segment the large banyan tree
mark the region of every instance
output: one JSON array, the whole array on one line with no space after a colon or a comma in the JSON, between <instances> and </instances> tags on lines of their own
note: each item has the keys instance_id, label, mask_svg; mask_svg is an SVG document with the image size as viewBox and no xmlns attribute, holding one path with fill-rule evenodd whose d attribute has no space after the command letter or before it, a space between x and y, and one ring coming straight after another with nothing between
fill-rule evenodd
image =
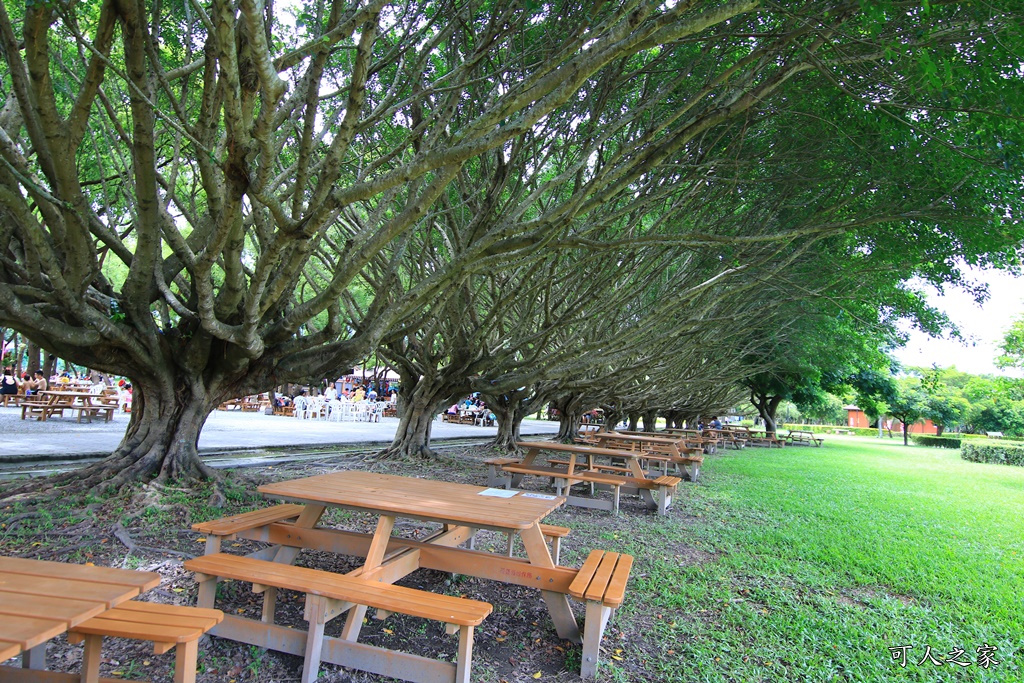
<instances>
[{"instance_id":1,"label":"large banyan tree","mask_svg":"<svg viewBox=\"0 0 1024 683\"><path fill-rule=\"evenodd\" d=\"M131 379L137 392L128 431L114 455L83 477L85 484L208 474L195 452L205 417L224 399L349 368L433 302L444 299L473 270L472 251L414 280L400 275L408 239L461 173L474 173L471 161L487 154L511 158L514 147L553 134L567 161L549 169L536 190L545 223L532 225L532 215L507 215L493 235L487 254L537 248L536 234L549 226L558 231L612 199L621 202L687 179L680 192L700 195L704 176L728 179L746 135L814 93L826 106L807 110L815 117L888 116L894 145L914 135L947 145L943 126L910 95L946 97L946 108L979 112L988 106L1013 48L988 38L1012 29L997 3L975 7L829 2L764 4L751 0L716 2L471 2L467 0L318 0L286 6L261 0L52 0L0 6L0 254L0 321L65 359ZM809 229L793 220L779 229L834 234L852 220L854 202L833 197L835 222ZM995 150L1008 128L997 120L978 132L972 146ZM765 147L751 163L771 182L771 150ZM845 152L852 173L861 148L854 141ZM936 182L928 200L939 205L947 188ZM955 92L940 88L947 73ZM984 68L985 78L962 77Z\"/></svg>"},{"instance_id":2,"label":"large banyan tree","mask_svg":"<svg viewBox=\"0 0 1024 683\"><path fill-rule=\"evenodd\" d=\"M404 3L323 1L288 10L256 0L171 3L101 0L93 2L42 2L0 11L0 43L6 66L0 127L0 204L5 244L0 285L0 323L15 327L46 348L80 364L130 377L137 392L131 422L121 446L91 480L204 474L195 450L199 432L210 411L224 398L263 390L280 382L324 375L366 356L384 331L444 286L443 274L424 283L395 283L402 295L371 291L359 277L361 270L417 221L468 159L514 140L570 100L583 84L610 63L694 33L750 8L744 2L699 13L645 3L624 7L551 8L529 3L410 2Z\"/></svg>"}]
</instances>

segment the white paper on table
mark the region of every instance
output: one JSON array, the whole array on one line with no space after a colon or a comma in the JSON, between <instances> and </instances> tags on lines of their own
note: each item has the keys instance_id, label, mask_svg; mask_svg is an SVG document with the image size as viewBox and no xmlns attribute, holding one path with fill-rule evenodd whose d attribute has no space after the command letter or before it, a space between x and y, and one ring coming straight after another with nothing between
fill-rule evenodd
<instances>
[{"instance_id":1,"label":"white paper on table","mask_svg":"<svg viewBox=\"0 0 1024 683\"><path fill-rule=\"evenodd\" d=\"M479 492L479 495L489 496L503 498L510 498L517 495L518 491L492 488L489 488Z\"/></svg>"}]
</instances>

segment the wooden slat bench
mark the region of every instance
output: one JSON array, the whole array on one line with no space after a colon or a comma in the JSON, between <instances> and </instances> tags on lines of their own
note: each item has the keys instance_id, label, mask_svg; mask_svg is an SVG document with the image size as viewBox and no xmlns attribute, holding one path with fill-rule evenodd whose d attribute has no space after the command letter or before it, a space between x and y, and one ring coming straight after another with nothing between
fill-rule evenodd
<instances>
[{"instance_id":1,"label":"wooden slat bench","mask_svg":"<svg viewBox=\"0 0 1024 683\"><path fill-rule=\"evenodd\" d=\"M102 637L115 637L150 641L154 643L154 654L162 654L176 647L174 683L194 683L196 679L198 640L208 631L223 620L224 616L220 610L151 603L129 601L71 628L67 634L70 643L84 642L81 678L82 683L96 683L99 679Z\"/></svg>"},{"instance_id":2,"label":"wooden slat bench","mask_svg":"<svg viewBox=\"0 0 1024 683\"><path fill-rule=\"evenodd\" d=\"M396 613L443 622L449 634L459 632L457 663L446 668L455 683L469 683L474 629L492 612L492 606L488 603L362 579L330 572L221 553L189 559L184 564L185 568L196 573L196 578L200 585L200 602L213 600L217 580L223 578L252 582L256 586L290 589L306 595L305 617L309 624L305 647L306 656L302 679L303 683L311 683L318 677L326 623L357 604L378 609L378 619ZM413 666L420 657L363 644L349 643L349 647L376 654L383 662L406 661ZM225 623L243 629L245 620L228 615Z\"/></svg>"},{"instance_id":3,"label":"wooden slat bench","mask_svg":"<svg viewBox=\"0 0 1024 683\"><path fill-rule=\"evenodd\" d=\"M5 408L11 405L18 406L26 398L24 394L19 393L15 394L4 394L0 395L0 400Z\"/></svg>"},{"instance_id":4,"label":"wooden slat bench","mask_svg":"<svg viewBox=\"0 0 1024 683\"><path fill-rule=\"evenodd\" d=\"M105 422L111 422L117 407L117 402L115 398L112 402L105 399L101 399L93 396L93 400L98 400L102 402L86 405L75 405L72 409L77 412L77 422L81 422L83 417L86 417L89 422L95 417L103 416Z\"/></svg>"},{"instance_id":5,"label":"wooden slat bench","mask_svg":"<svg viewBox=\"0 0 1024 683\"><path fill-rule=\"evenodd\" d=\"M614 612L622 603L633 560L633 556L600 550L593 550L579 571L576 578L569 587L569 595L586 603L586 615L584 629L581 677L585 679L595 677L599 658L600 642L607 624Z\"/></svg>"},{"instance_id":6,"label":"wooden slat bench","mask_svg":"<svg viewBox=\"0 0 1024 683\"><path fill-rule=\"evenodd\" d=\"M786 446L786 439L778 437L776 434L770 434L766 432L750 432L748 442L755 445L771 447L775 446L780 448Z\"/></svg>"},{"instance_id":7,"label":"wooden slat bench","mask_svg":"<svg viewBox=\"0 0 1024 683\"><path fill-rule=\"evenodd\" d=\"M233 539L237 533L269 525L274 523L298 518L305 509L304 505L290 503L277 505L223 518L192 524L192 530L207 535L207 542L206 551L208 555L219 551L221 541Z\"/></svg>"},{"instance_id":8,"label":"wooden slat bench","mask_svg":"<svg viewBox=\"0 0 1024 683\"><path fill-rule=\"evenodd\" d=\"M502 467L506 465L517 464L521 462L519 458L505 457L498 457L488 459L484 461L488 466L488 486L505 486L505 477L503 473Z\"/></svg>"},{"instance_id":9,"label":"wooden slat bench","mask_svg":"<svg viewBox=\"0 0 1024 683\"><path fill-rule=\"evenodd\" d=\"M503 472L510 473L553 478L557 496L566 495L568 503L577 506L618 512L620 499L623 486L628 492L639 490L658 491L659 495L657 506L660 515L664 515L670 506L675 490L681 479L677 477L664 475L653 479L643 479L595 470L581 469L575 470L571 476L567 474L567 468L552 466L524 466L517 464L502 465ZM570 488L576 483L584 483L607 486L612 490L613 496L611 501L575 496L571 494ZM511 488L511 480L507 479L505 488Z\"/></svg>"}]
</instances>

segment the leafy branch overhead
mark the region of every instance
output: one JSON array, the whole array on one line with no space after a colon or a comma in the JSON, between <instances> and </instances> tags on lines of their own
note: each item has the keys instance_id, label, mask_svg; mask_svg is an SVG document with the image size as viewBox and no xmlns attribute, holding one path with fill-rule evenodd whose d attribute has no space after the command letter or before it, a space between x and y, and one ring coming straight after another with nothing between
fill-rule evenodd
<instances>
[{"instance_id":1,"label":"leafy branch overhead","mask_svg":"<svg viewBox=\"0 0 1024 683\"><path fill-rule=\"evenodd\" d=\"M671 392L684 391L677 378L712 377L730 389L695 388L688 396L721 399L752 373L776 371L777 351L801 342L791 321L809 306L818 321L843 311L884 339L894 319L907 314L928 325L937 322L903 282L914 275L934 283L959 284L961 263L1015 266L1020 234L1019 12L1012 2L960 5L798 3L495 3L314 0L297 8L251 0L146 4L130 0L0 5L0 231L0 322L74 363L131 376L138 394L130 428L114 457L87 476L88 482L210 474L194 454L200 428L212 408L225 399L330 374L382 348L398 363L446 365L457 352L470 376L512 390L588 378L650 407L636 389L606 379L622 368L636 368ZM431 338L444 343L417 356Z\"/></svg>"}]
</instances>

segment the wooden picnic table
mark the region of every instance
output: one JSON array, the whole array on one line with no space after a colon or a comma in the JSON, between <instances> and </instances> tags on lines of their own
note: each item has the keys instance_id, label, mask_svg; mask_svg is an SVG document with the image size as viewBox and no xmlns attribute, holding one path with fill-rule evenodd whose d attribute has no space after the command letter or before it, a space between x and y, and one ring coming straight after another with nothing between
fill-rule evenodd
<instances>
[{"instance_id":1,"label":"wooden picnic table","mask_svg":"<svg viewBox=\"0 0 1024 683\"><path fill-rule=\"evenodd\" d=\"M51 639L115 606L158 586L161 580L159 574L94 566L5 557L0 557L0 663L22 653L22 668L0 666L0 681L79 681L79 676L44 671L46 643Z\"/></svg>"},{"instance_id":2,"label":"wooden picnic table","mask_svg":"<svg viewBox=\"0 0 1024 683\"><path fill-rule=\"evenodd\" d=\"M665 447L675 455L682 455L681 446L685 450L684 439L679 436L650 434L652 433L639 434L626 432L606 432L587 434L588 438L592 439L602 446L624 447L628 449L637 451L648 450L652 447Z\"/></svg>"},{"instance_id":3,"label":"wooden picnic table","mask_svg":"<svg viewBox=\"0 0 1024 683\"><path fill-rule=\"evenodd\" d=\"M249 557L291 565L304 548L364 558L363 565L346 576L390 585L418 569L425 568L539 588L559 637L580 643L580 632L567 600L578 570L555 565L545 540L540 521L566 501L562 497L358 471L342 471L300 479L266 484L258 488L265 496L294 504L281 506L295 522L284 522L272 513L260 525L237 528L199 523L194 528L207 533L207 557L224 557L219 545L223 537L246 538L276 544ZM261 587L266 590L262 622L228 614L212 634L305 657L302 681L315 681L321 660L413 681L466 679L468 670L451 677L451 664L356 643L367 607L347 601L316 624L311 620L308 633L274 624L274 602L277 588ZM519 536L528 556L520 559L458 546L469 543L480 528ZM377 514L376 530L371 534L319 527L320 518L329 507ZM392 536L398 519L410 519L439 525L436 531L416 540ZM349 610L340 638L323 635L323 622ZM200 584L199 607L214 607L216 581L205 580ZM204 572L203 557L193 561L197 572Z\"/></svg>"},{"instance_id":4,"label":"wooden picnic table","mask_svg":"<svg viewBox=\"0 0 1024 683\"><path fill-rule=\"evenodd\" d=\"M35 416L37 420L44 421L58 414L62 416L65 409L78 413L77 421L81 423L83 415L90 423L93 416L98 416L101 411L106 413L105 417L106 421L111 421L116 405L116 398L111 401L102 395L78 391L54 390L46 390L29 397L21 403L23 421L28 416Z\"/></svg>"},{"instance_id":5,"label":"wooden picnic table","mask_svg":"<svg viewBox=\"0 0 1024 683\"><path fill-rule=\"evenodd\" d=\"M507 482L508 487L518 487L524 475L545 476L554 478L560 495L563 481L568 503L576 506L617 511L620 493L639 494L648 508L666 514L676 485L680 480L676 477L648 475L640 461L659 456L646 452L577 444L565 444L554 442L517 442L517 446L527 450L521 461L498 462L497 467L512 475ZM571 495L571 487L578 483L586 483L596 487L610 487L614 493L610 504L599 499ZM569 460L549 461L547 467L536 462L542 451L565 454ZM622 461L624 465L601 465L596 462L598 457ZM660 497L655 500L654 491L658 491Z\"/></svg>"}]
</instances>

